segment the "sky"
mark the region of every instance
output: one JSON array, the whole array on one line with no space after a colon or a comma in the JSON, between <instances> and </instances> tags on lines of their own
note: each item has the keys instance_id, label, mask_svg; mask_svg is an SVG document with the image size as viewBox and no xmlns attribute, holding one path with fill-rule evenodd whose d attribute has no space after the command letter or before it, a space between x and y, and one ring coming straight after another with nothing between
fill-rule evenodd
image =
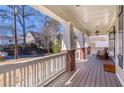
<instances>
[{"instance_id":1,"label":"sky","mask_svg":"<svg viewBox=\"0 0 124 93\"><path fill-rule=\"evenodd\" d=\"M26 6L26 12L27 12L31 13L29 12L34 11L38 13L38 15L32 16L27 17L25 21L26 23L26 25L27 27L31 25L35 26L36 27L26 29L26 32L31 31L38 32L42 31L43 26L42 22L43 22L46 15L42 13L37 10L36 10L30 6ZM13 11L11 8L6 5L0 5L0 10L4 10L5 10L9 11L7 13L9 16L13 17L12 13ZM11 20L7 19L3 21L3 18L0 17L0 27L2 25L13 25L13 20ZM22 27L21 27L19 22L17 20L17 33L18 35L22 35L23 34L22 31ZM2 12L0 11L0 16L5 12L2 11ZM11 35L11 33L9 30L7 33L9 34L7 35ZM60 26L60 30L63 30L62 26ZM1 32L1 28L0 30Z\"/></svg>"}]
</instances>

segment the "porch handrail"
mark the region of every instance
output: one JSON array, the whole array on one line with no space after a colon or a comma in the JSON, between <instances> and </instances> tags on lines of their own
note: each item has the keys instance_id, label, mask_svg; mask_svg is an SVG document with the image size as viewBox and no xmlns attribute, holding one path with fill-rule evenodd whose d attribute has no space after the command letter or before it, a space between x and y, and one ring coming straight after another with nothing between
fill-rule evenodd
<instances>
[{"instance_id":1,"label":"porch handrail","mask_svg":"<svg viewBox=\"0 0 124 93\"><path fill-rule=\"evenodd\" d=\"M0 65L0 86L4 86L2 87L9 86L28 86L26 87L35 86L43 86L50 82L52 78L53 79L58 75L64 72L66 67L66 52L62 52L64 53L60 53L47 56L42 57L38 57L36 58L23 61L11 63L10 64Z\"/></svg>"}]
</instances>

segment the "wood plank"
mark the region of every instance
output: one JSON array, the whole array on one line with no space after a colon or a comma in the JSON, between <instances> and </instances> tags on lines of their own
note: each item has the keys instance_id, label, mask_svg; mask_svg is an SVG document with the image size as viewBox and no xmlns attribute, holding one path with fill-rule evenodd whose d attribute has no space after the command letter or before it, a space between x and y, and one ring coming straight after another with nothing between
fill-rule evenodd
<instances>
[{"instance_id":1,"label":"wood plank","mask_svg":"<svg viewBox=\"0 0 124 93\"><path fill-rule=\"evenodd\" d=\"M86 62L83 68L81 69L80 70L76 75L71 81L73 82L71 83L73 84L69 85L69 87L76 86L78 85L76 84L80 81L80 77L81 73L83 73L89 64Z\"/></svg>"},{"instance_id":2,"label":"wood plank","mask_svg":"<svg viewBox=\"0 0 124 93\"><path fill-rule=\"evenodd\" d=\"M116 75L117 74L113 74L113 78L114 78L117 85L117 87L122 87L122 86L119 80Z\"/></svg>"},{"instance_id":3,"label":"wood plank","mask_svg":"<svg viewBox=\"0 0 124 93\"><path fill-rule=\"evenodd\" d=\"M85 73L88 69L89 66L90 68L90 63L88 62L85 66L85 68L83 69L81 69L81 73L78 73L79 77L77 78L75 78L75 80L72 86L75 87L79 86L80 81L81 83L82 78L85 74Z\"/></svg>"},{"instance_id":4,"label":"wood plank","mask_svg":"<svg viewBox=\"0 0 124 93\"><path fill-rule=\"evenodd\" d=\"M66 80L66 81L62 83L61 87L66 87L65 84L71 77L76 71L72 72L74 73L70 72L72 73L68 78L66 77L65 76ZM70 73L69 71L68 73Z\"/></svg>"},{"instance_id":5,"label":"wood plank","mask_svg":"<svg viewBox=\"0 0 124 93\"><path fill-rule=\"evenodd\" d=\"M88 62L90 63L89 67L87 67L87 69L84 74L84 76L83 76L81 81L79 85L79 87L83 87L85 85L86 81L87 78L89 73L92 68L92 66L94 66L94 64L93 63L95 62L92 63L93 62Z\"/></svg>"},{"instance_id":6,"label":"wood plank","mask_svg":"<svg viewBox=\"0 0 124 93\"><path fill-rule=\"evenodd\" d=\"M117 86L114 79L113 80L113 75L111 74L114 74L109 72L108 75L109 79L110 77L111 87L117 87Z\"/></svg>"},{"instance_id":7,"label":"wood plank","mask_svg":"<svg viewBox=\"0 0 124 93\"><path fill-rule=\"evenodd\" d=\"M87 76L86 82L84 86L86 87L90 86L90 84L92 77L94 73L93 72L97 65L95 62L93 62L91 68L91 69L88 74L88 78Z\"/></svg>"},{"instance_id":8,"label":"wood plank","mask_svg":"<svg viewBox=\"0 0 124 93\"><path fill-rule=\"evenodd\" d=\"M100 80L101 76L100 78L101 72L101 70L100 63L97 63L98 65L97 73L96 78L96 85L94 86L99 87L100 87Z\"/></svg>"},{"instance_id":9,"label":"wood plank","mask_svg":"<svg viewBox=\"0 0 124 93\"><path fill-rule=\"evenodd\" d=\"M106 84L104 72L103 64L101 62L100 66L101 70L101 82L100 86L102 87L106 87L107 85Z\"/></svg>"},{"instance_id":10,"label":"wood plank","mask_svg":"<svg viewBox=\"0 0 124 93\"><path fill-rule=\"evenodd\" d=\"M95 87L96 83L96 79L98 68L98 64L96 62L95 66L96 65L94 70L93 73L92 78L90 82L90 85L88 86L93 87Z\"/></svg>"},{"instance_id":11,"label":"wood plank","mask_svg":"<svg viewBox=\"0 0 124 93\"><path fill-rule=\"evenodd\" d=\"M88 74L85 74L83 78L82 77L82 81L81 81L79 86L85 86L86 81L88 76ZM96 64L93 63L95 62L92 56L91 58L90 56L89 61L90 65L91 63L91 67L92 67ZM85 71L88 73L90 71ZM88 69L91 70L91 68ZM89 81L89 83L90 83L90 82Z\"/></svg>"},{"instance_id":12,"label":"wood plank","mask_svg":"<svg viewBox=\"0 0 124 93\"><path fill-rule=\"evenodd\" d=\"M62 87L65 82L70 78L75 71L71 71L73 72L66 72L61 75L47 85L47 87Z\"/></svg>"},{"instance_id":13,"label":"wood plank","mask_svg":"<svg viewBox=\"0 0 124 93\"><path fill-rule=\"evenodd\" d=\"M109 76L108 78L109 74L108 73L110 72L104 72L106 83L106 87L111 87L111 82Z\"/></svg>"}]
</instances>

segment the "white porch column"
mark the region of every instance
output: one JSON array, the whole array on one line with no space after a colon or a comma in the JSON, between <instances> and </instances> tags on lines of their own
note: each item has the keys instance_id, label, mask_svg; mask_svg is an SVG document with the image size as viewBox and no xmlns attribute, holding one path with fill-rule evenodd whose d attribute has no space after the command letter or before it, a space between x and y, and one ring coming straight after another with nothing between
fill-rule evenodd
<instances>
[{"instance_id":1,"label":"white porch column","mask_svg":"<svg viewBox=\"0 0 124 93\"><path fill-rule=\"evenodd\" d=\"M76 50L76 60L84 60L85 58L85 46L84 39L84 35L81 31L74 27L74 30L76 34L77 39L76 40L77 45Z\"/></svg>"},{"instance_id":2,"label":"white porch column","mask_svg":"<svg viewBox=\"0 0 124 93\"><path fill-rule=\"evenodd\" d=\"M63 25L65 29L64 29L62 41L62 49L60 50L65 51L67 52L67 63L66 70L69 71L73 71L75 68L75 40L73 31L73 27L71 23L72 22L67 22L69 23L64 23Z\"/></svg>"}]
</instances>

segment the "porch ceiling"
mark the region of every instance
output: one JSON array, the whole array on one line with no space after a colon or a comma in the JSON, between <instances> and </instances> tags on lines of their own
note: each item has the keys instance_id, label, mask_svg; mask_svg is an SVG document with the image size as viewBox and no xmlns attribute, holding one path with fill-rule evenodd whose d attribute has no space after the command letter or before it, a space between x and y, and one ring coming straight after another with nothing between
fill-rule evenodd
<instances>
[{"instance_id":1,"label":"porch ceiling","mask_svg":"<svg viewBox=\"0 0 124 93\"><path fill-rule=\"evenodd\" d=\"M91 36L92 35L94 34L96 30L96 26L98 26L98 28L101 34L103 34L107 32L108 30L112 25L115 21L116 17L116 6L112 5L98 5L100 6L96 5L81 5L77 7L76 5L46 5L44 6L34 6L36 7L40 7L38 8L39 10L43 7L44 7L49 10L53 13L61 18L66 21L70 21L78 28L82 30L84 30L84 28L88 30Z\"/></svg>"}]
</instances>

